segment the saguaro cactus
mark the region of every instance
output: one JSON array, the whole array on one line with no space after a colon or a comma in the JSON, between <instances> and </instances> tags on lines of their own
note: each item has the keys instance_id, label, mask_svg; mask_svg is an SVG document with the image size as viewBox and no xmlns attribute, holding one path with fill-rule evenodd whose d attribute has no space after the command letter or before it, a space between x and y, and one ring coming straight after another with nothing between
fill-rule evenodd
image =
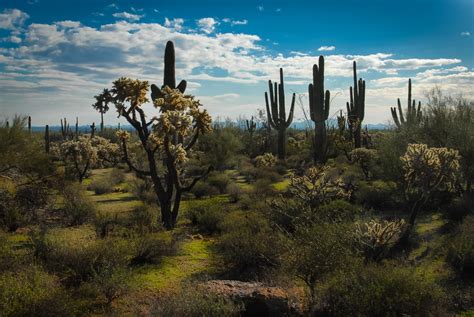
<instances>
[{"instance_id":1,"label":"saguaro cactus","mask_svg":"<svg viewBox=\"0 0 474 317\"><path fill-rule=\"evenodd\" d=\"M249 131L250 136L252 136L256 129L256 122L254 121L254 117L252 116L250 120L246 120L246 126L248 133Z\"/></svg>"},{"instance_id":2,"label":"saguaro cactus","mask_svg":"<svg viewBox=\"0 0 474 317\"><path fill-rule=\"evenodd\" d=\"M391 111L393 119L397 127L400 128L403 126L410 126L417 125L421 122L422 116L421 106L421 102L418 102L418 107L416 107L416 101L412 99L412 92L411 79L409 79L408 86L408 105L407 109L406 118L404 116L399 97L397 100L398 106L398 116L397 114L397 110L395 107L391 107Z\"/></svg>"},{"instance_id":3,"label":"saguaro cactus","mask_svg":"<svg viewBox=\"0 0 474 317\"><path fill-rule=\"evenodd\" d=\"M28 131L30 135L32 131L31 120L31 116L28 116Z\"/></svg>"},{"instance_id":4,"label":"saguaro cactus","mask_svg":"<svg viewBox=\"0 0 474 317\"><path fill-rule=\"evenodd\" d=\"M61 134L63 138L63 140L66 140L68 136L70 130L69 129L69 123L68 123L66 118L60 120L61 122Z\"/></svg>"},{"instance_id":5,"label":"saguaro cactus","mask_svg":"<svg viewBox=\"0 0 474 317\"><path fill-rule=\"evenodd\" d=\"M76 117L75 130L75 139L77 142L79 134L79 130L78 117Z\"/></svg>"},{"instance_id":6,"label":"saguaro cactus","mask_svg":"<svg viewBox=\"0 0 474 317\"><path fill-rule=\"evenodd\" d=\"M94 121L90 127L91 129L91 138L94 138L96 129L95 123Z\"/></svg>"},{"instance_id":7,"label":"saguaro cactus","mask_svg":"<svg viewBox=\"0 0 474 317\"><path fill-rule=\"evenodd\" d=\"M351 134L354 140L354 144L355 148L361 148L361 128L365 113L365 82L361 77L358 81L357 79L356 60L353 63L353 72L354 86L350 88L350 102L346 103L349 122L349 126Z\"/></svg>"},{"instance_id":8,"label":"saguaro cactus","mask_svg":"<svg viewBox=\"0 0 474 317\"><path fill-rule=\"evenodd\" d=\"M293 119L295 100L295 94L293 92L289 116L287 120L286 118L285 99L283 73L283 69L280 67L280 83L275 82L273 85L270 79L268 83L269 87L269 97L267 92L265 92L265 97L267 116L269 125L274 129L278 131L278 158L284 160L286 152L285 150L286 136L286 130L290 125ZM270 102L268 101L270 96Z\"/></svg>"},{"instance_id":9,"label":"saguaro cactus","mask_svg":"<svg viewBox=\"0 0 474 317\"><path fill-rule=\"evenodd\" d=\"M313 83L308 86L309 99L310 115L311 119L315 124L314 156L314 161L321 164L326 162L327 139L326 128L326 120L328 119L330 106L330 91L328 90L324 91L324 56L319 56L319 68L317 64L313 64Z\"/></svg>"},{"instance_id":10,"label":"saguaro cactus","mask_svg":"<svg viewBox=\"0 0 474 317\"><path fill-rule=\"evenodd\" d=\"M50 149L50 140L49 127L47 124L45 127L45 133L44 137L45 143L45 152L48 153L49 153Z\"/></svg>"}]
</instances>

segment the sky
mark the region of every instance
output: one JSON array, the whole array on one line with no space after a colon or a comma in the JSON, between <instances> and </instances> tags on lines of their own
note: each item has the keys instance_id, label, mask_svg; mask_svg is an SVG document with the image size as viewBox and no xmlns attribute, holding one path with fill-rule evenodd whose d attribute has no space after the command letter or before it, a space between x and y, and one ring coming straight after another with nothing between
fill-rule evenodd
<instances>
[{"instance_id":1,"label":"sky","mask_svg":"<svg viewBox=\"0 0 474 317\"><path fill-rule=\"evenodd\" d=\"M41 0L0 0L0 120L11 118L16 114L31 115L33 125L57 125L63 116L72 120L77 116L82 124L99 121L100 115L91 107L95 95L121 76L141 79L162 86L164 48L168 40L175 42L177 80L185 79L189 82L187 92L196 96L214 118L250 117L265 107L264 94L268 86L268 79L277 80L280 66L284 69L287 106L294 91L299 96L295 111L295 121L303 118L301 107L308 108L307 87L312 77L312 65L317 63L319 55L325 55L325 87L331 91L331 117L336 115L349 98L349 88L352 84L352 60L358 61L358 76L366 80L366 123L389 123L391 106L395 106L398 97L406 104L408 78L412 78L414 98L424 101L424 94L437 85L446 93L474 99L474 0L401 0L249 1L191 1L73 0L63 1ZM125 123L112 108L105 117L106 124ZM146 110L152 115L155 110L149 105Z\"/></svg>"}]
</instances>

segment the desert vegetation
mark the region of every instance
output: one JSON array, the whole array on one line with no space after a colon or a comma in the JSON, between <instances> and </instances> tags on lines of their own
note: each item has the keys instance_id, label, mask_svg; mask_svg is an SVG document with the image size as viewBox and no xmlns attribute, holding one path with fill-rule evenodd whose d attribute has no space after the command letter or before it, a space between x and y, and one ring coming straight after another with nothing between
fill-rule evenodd
<instances>
[{"instance_id":1,"label":"desert vegetation","mask_svg":"<svg viewBox=\"0 0 474 317\"><path fill-rule=\"evenodd\" d=\"M60 119L62 129L55 131L46 125L43 132L31 132L31 117L20 115L0 123L0 316L422 316L473 315L474 223L474 101L462 97L445 95L437 86L426 93L426 104L416 103L412 96L412 80L408 82L408 106L386 107L393 117L392 127L375 131L364 127L366 82L357 77L357 64L353 63L353 84L346 110L330 121L331 92L324 89L324 56L313 67L304 106L312 124L306 131L291 128L297 95L293 92L288 108L282 68L279 83L268 81L268 91L261 94L266 107L240 125L232 120L213 120L197 97L186 93L187 81L175 82L175 45L166 43L163 82L161 87L143 80L121 77L90 100L100 116L100 129L96 131L94 122L87 133L69 127L67 118ZM104 126L103 115L113 108L129 125L116 128Z\"/></svg>"}]
</instances>

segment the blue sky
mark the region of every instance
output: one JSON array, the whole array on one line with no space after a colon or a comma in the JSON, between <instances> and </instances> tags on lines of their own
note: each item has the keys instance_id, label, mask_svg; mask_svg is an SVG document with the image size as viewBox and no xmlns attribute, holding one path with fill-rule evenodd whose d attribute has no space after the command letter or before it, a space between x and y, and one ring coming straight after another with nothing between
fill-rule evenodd
<instances>
[{"instance_id":1,"label":"blue sky","mask_svg":"<svg viewBox=\"0 0 474 317\"><path fill-rule=\"evenodd\" d=\"M303 105L307 108L306 92L311 76L311 68L321 53L326 57L326 86L332 93L331 115L343 108L347 99L352 73L351 69L352 59L358 62L359 76L367 80L367 98L366 123L386 123L390 116L389 107L395 105L397 96L405 100L408 77L413 79L414 97L422 100L424 92L437 85L448 93L474 97L474 0L390 1L375 0L313 1L93 1L6 0L0 3L0 117L12 117L15 113L32 115L34 124L57 124L60 117L78 117L84 122L98 121L98 116L91 107L94 95L120 76L129 76L161 84L163 49L167 40L173 40L176 45L178 79L188 79L189 92L197 96L213 115L223 117L250 116L265 105L263 95L269 79L276 79L279 67L284 67L287 90L300 94ZM112 111L105 117L109 123L117 123L116 114ZM302 118L299 108L295 117Z\"/></svg>"}]
</instances>

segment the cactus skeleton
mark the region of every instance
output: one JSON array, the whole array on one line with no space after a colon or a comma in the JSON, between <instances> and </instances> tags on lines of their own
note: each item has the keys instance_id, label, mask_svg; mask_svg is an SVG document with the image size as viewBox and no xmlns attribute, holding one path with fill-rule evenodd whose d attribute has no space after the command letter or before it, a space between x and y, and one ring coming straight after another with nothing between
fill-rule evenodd
<instances>
[{"instance_id":1,"label":"cactus skeleton","mask_svg":"<svg viewBox=\"0 0 474 317\"><path fill-rule=\"evenodd\" d=\"M283 74L283 69L280 67L280 83L275 82L273 85L271 80L268 81L269 89L269 93L265 92L265 97L267 116L268 123L270 127L278 131L278 158L284 160L285 156L286 130L290 125L293 119L295 100L296 95L293 92L289 115L286 119L285 98Z\"/></svg>"}]
</instances>

